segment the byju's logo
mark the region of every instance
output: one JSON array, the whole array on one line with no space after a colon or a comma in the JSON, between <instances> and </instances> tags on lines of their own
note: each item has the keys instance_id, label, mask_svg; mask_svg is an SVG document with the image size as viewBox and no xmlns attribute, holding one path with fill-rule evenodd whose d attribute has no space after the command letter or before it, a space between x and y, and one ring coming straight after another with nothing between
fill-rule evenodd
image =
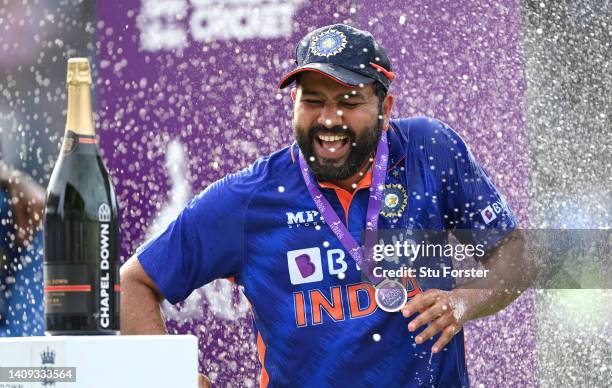
<instances>
[{"instance_id":1,"label":"byju's logo","mask_svg":"<svg viewBox=\"0 0 612 388\"><path fill-rule=\"evenodd\" d=\"M483 209L480 213L486 225L487 224L488 224L497 218L497 214L498 216L504 209L503 205L501 201L497 201Z\"/></svg>"},{"instance_id":2,"label":"byju's logo","mask_svg":"<svg viewBox=\"0 0 612 388\"><path fill-rule=\"evenodd\" d=\"M480 212L485 223L485 224L489 224L492 221L496 219L496 216L491 206L488 206Z\"/></svg>"},{"instance_id":3,"label":"byju's logo","mask_svg":"<svg viewBox=\"0 0 612 388\"><path fill-rule=\"evenodd\" d=\"M308 211L290 212L286 212L287 218L287 224L289 228L305 226L316 226L324 223L318 211L314 210L310 210Z\"/></svg>"},{"instance_id":4,"label":"byju's logo","mask_svg":"<svg viewBox=\"0 0 612 388\"><path fill-rule=\"evenodd\" d=\"M321 253L319 248L310 248L306 249L295 250L287 252L288 266L291 284L295 285L320 281L323 279L323 274L321 258Z\"/></svg>"}]
</instances>

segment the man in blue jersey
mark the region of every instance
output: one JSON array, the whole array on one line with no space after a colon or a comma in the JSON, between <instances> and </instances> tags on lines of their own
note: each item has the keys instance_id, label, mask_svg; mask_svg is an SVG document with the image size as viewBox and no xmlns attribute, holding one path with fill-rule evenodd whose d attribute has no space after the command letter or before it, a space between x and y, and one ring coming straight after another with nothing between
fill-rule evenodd
<instances>
[{"instance_id":1,"label":"man in blue jersey","mask_svg":"<svg viewBox=\"0 0 612 388\"><path fill-rule=\"evenodd\" d=\"M121 270L122 297L121 324L123 334L166 334L158 303L164 298L174 304L186 298L192 291L217 278L234 277L251 303L262 368L259 385L272 387L297 386L329 387L340 386L412 387L416 386L463 387L469 385L465 363L462 325L468 320L497 312L515 299L524 287L510 269L522 249L522 239L513 237L517 222L505 202L460 137L445 124L430 118L390 119L394 98L386 93L395 76L383 47L368 33L340 23L317 29L305 36L296 49L297 67L280 80L280 89L296 82L291 94L294 104L293 127L296 143L258 161L246 169L217 181L195 197L165 231L143 244ZM378 305L377 278L372 274L362 242L364 230L453 230L461 243L483 246L482 262L485 268L503 279L509 291L482 288L484 283L456 289L446 281L435 287L414 277L402 277L399 284L408 300L389 312Z\"/></svg>"}]
</instances>

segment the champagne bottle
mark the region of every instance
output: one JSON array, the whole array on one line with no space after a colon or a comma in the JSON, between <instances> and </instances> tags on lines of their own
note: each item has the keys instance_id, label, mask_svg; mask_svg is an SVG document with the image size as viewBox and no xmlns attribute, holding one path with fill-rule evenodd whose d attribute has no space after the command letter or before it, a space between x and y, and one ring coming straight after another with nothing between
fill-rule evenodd
<instances>
[{"instance_id":1,"label":"champagne bottle","mask_svg":"<svg viewBox=\"0 0 612 388\"><path fill-rule=\"evenodd\" d=\"M53 170L48 187L44 219L44 268L46 333L52 335L119 334L119 227L117 203L113 185L100 154L93 122L91 102L91 71L87 58L69 58L67 73L68 95L67 117L64 137L59 157Z\"/></svg>"}]
</instances>

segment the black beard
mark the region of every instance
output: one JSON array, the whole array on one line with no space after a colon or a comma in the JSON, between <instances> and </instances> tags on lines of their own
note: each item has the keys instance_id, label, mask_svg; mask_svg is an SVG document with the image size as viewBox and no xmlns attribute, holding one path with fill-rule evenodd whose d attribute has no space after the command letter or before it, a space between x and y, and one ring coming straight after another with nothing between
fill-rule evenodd
<instances>
[{"instance_id":1,"label":"black beard","mask_svg":"<svg viewBox=\"0 0 612 388\"><path fill-rule=\"evenodd\" d=\"M325 181L346 179L357 173L364 162L375 150L377 146L381 135L383 120L377 120L376 124L372 127L366 129L361 136L357 137L354 132L349 128L344 129L340 126L330 128L320 125L315 125L306 130L294 124L294 136L299 147L312 172L318 180ZM335 165L335 159L320 158L315 155L313 147L314 141L318 141L315 136L322 132L331 133L347 136L350 148L348 156L344 164L340 166Z\"/></svg>"}]
</instances>

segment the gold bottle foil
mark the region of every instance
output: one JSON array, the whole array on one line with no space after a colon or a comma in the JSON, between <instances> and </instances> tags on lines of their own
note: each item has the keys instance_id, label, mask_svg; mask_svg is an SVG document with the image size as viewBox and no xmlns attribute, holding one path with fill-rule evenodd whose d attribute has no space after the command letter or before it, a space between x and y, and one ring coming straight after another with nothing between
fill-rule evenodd
<instances>
[{"instance_id":1,"label":"gold bottle foil","mask_svg":"<svg viewBox=\"0 0 612 388\"><path fill-rule=\"evenodd\" d=\"M90 85L92 83L90 67L89 62L87 58L71 58L68 60L67 71L67 85L85 83Z\"/></svg>"},{"instance_id":2,"label":"gold bottle foil","mask_svg":"<svg viewBox=\"0 0 612 388\"><path fill-rule=\"evenodd\" d=\"M90 66L87 58L71 58L68 60L67 73L68 95L66 127L65 128L66 134L71 131L78 135L95 136L95 130L93 120L91 101L91 86L92 82Z\"/></svg>"}]
</instances>

